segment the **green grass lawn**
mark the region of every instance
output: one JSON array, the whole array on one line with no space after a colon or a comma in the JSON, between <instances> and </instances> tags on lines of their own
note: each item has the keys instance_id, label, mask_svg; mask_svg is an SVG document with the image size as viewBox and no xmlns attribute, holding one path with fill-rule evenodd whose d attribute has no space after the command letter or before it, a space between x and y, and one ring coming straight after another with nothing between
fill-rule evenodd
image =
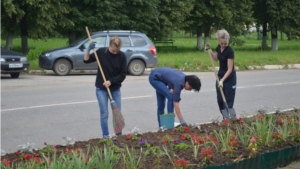
<instances>
[{"instance_id":1,"label":"green grass lawn","mask_svg":"<svg viewBox=\"0 0 300 169\"><path fill-rule=\"evenodd\" d=\"M238 37L246 42L243 46L233 46L235 53L235 66L239 66L239 70L244 70L248 69L248 66L260 66L274 64L283 65L300 63L300 41L292 40L294 41L288 41L284 35L283 40L278 40L279 47L279 51L271 51L271 39L267 40L268 50L264 51L261 50L261 40L257 40L257 33L253 33L246 36ZM207 52L196 50L196 37L189 38L187 35L181 36L177 34L172 38L175 40L174 45L177 46L177 50L161 49L158 53L158 67L171 67L187 71L208 71L208 69L211 65ZM26 55L30 63L30 69L40 69L38 65L38 57L42 51L60 47L67 46L67 39L53 38L54 39L40 40L35 40L29 39L28 43L29 45L29 53ZM13 41L13 50L21 51L21 39L16 37ZM214 50L217 45L217 41L212 37L210 40L210 44L213 50ZM1 40L1 45L5 46L5 40Z\"/></svg>"}]
</instances>

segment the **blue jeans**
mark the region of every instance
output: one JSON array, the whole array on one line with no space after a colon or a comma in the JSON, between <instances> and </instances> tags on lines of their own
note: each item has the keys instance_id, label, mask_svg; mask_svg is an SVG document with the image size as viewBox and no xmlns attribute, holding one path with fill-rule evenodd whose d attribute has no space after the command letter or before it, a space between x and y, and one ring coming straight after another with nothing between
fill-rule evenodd
<instances>
[{"instance_id":1,"label":"blue jeans","mask_svg":"<svg viewBox=\"0 0 300 169\"><path fill-rule=\"evenodd\" d=\"M103 138L109 136L108 121L108 114L109 116L108 105L109 96L107 90L108 89L104 89L96 88L96 94L100 110L100 123L102 131ZM119 89L111 90L111 94L119 109L120 112L121 110L121 96L120 87ZM123 133L116 133L117 135L121 135Z\"/></svg>"},{"instance_id":2,"label":"blue jeans","mask_svg":"<svg viewBox=\"0 0 300 169\"><path fill-rule=\"evenodd\" d=\"M161 127L159 115L164 114L165 104L166 103L166 99L168 99L167 104L167 109L168 113L174 113L173 99L173 95L171 94L169 89L163 82L159 80L154 77L153 73L151 73L149 77L149 81L152 86L153 86L156 91L157 105L157 115L159 126L160 127Z\"/></svg>"}]
</instances>

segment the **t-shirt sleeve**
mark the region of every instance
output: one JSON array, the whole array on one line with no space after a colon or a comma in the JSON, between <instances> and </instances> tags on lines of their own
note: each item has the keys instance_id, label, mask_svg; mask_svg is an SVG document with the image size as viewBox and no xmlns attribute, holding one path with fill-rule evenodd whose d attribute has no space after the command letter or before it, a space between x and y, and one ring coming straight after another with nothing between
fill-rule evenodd
<instances>
[{"instance_id":1,"label":"t-shirt sleeve","mask_svg":"<svg viewBox=\"0 0 300 169\"><path fill-rule=\"evenodd\" d=\"M173 102L180 102L181 98L180 97L181 91L180 87L174 87L173 92L174 92L173 95Z\"/></svg>"},{"instance_id":2,"label":"t-shirt sleeve","mask_svg":"<svg viewBox=\"0 0 300 169\"><path fill-rule=\"evenodd\" d=\"M227 58L230 59L234 59L234 53L233 49L230 49L227 55Z\"/></svg>"}]
</instances>

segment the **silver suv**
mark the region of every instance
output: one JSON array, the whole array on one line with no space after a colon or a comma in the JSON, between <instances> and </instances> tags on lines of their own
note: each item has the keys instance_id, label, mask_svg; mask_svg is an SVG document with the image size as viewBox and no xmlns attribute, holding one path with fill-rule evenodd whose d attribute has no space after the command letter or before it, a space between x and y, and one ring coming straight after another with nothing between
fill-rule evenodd
<instances>
[{"instance_id":1,"label":"silver suv","mask_svg":"<svg viewBox=\"0 0 300 169\"><path fill-rule=\"evenodd\" d=\"M128 73L132 75L138 76L143 74L146 68L152 68L156 66L158 61L157 58L156 48L150 40L146 35L140 32L136 31L100 31L98 32L94 32L91 34L93 41L96 45L96 49L103 47L108 47L110 38L114 36L118 36L122 41L123 44L121 49L125 54L127 58L128 69ZM97 70L98 66L96 61L90 64L85 64L83 61L84 54L87 48L90 43L87 37L85 37L71 44L67 47L60 48L46 51L41 53L39 57L39 66L44 69L53 70L56 74L61 76L68 75L72 69L75 70Z\"/></svg>"}]
</instances>

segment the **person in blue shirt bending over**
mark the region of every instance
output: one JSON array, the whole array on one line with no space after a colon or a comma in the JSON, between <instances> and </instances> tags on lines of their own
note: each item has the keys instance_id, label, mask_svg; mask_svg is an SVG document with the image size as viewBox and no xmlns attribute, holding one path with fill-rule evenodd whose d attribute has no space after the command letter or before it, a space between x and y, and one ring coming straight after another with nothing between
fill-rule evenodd
<instances>
[{"instance_id":1,"label":"person in blue shirt bending over","mask_svg":"<svg viewBox=\"0 0 300 169\"><path fill-rule=\"evenodd\" d=\"M183 73L174 69L170 68L155 68L151 73L149 76L149 81L150 83L156 91L157 103L157 112L159 127L161 127L159 115L164 114L165 105L166 101L167 98L167 109L168 113L173 113L175 108L175 112L182 126L187 126L187 124L183 118L179 105L180 99L181 101L180 95L183 88L190 91L193 90L199 92L201 87L201 82L199 78L197 76L193 75L186 75Z\"/></svg>"}]
</instances>

